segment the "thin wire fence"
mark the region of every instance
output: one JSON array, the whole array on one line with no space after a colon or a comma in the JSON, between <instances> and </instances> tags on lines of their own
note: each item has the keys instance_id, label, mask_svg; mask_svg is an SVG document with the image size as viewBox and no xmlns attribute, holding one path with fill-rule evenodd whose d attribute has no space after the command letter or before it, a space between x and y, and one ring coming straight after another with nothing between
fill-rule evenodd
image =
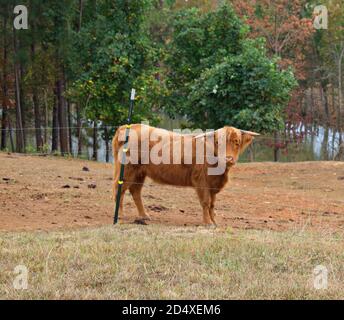
<instances>
[{"instance_id":1,"label":"thin wire fence","mask_svg":"<svg viewBox=\"0 0 344 320\"><path fill-rule=\"evenodd\" d=\"M128 186L133 185L137 185L146 186L154 188L161 188L161 185L144 182L143 183L135 181L125 180L124 179L124 184ZM303 182L299 187L298 191L297 189L298 194L303 192L304 191L313 190L314 189L313 185L309 186L306 182ZM213 188L205 186L186 186L195 189L215 191L219 191L224 189L222 188ZM293 206L287 205L279 204L276 206L284 208L300 209L300 207ZM326 204L336 206L340 205L344 205L344 199L343 197L343 201L338 201L335 203L328 203ZM20 156L40 156L37 154L20 154ZM314 212L320 212L327 209L310 209ZM263 191L262 191L264 194L272 188L266 187L265 186ZM181 189L185 189L185 186L181 186L175 185L173 187ZM115 184L118 182L114 176L113 179L113 183ZM47 156L47 154L40 154L43 156ZM235 191L239 191L233 188L231 190ZM285 187L286 187L286 183L282 183ZM281 184L280 181L279 184Z\"/></svg>"},{"instance_id":2,"label":"thin wire fence","mask_svg":"<svg viewBox=\"0 0 344 320\"><path fill-rule=\"evenodd\" d=\"M281 133L280 137L276 138L266 135L259 136L255 138L254 142L247 152L241 157L241 161L247 162L258 161L274 161L272 150L278 150L282 153L279 154L281 161L291 162L309 160L335 160L339 154L341 141L344 141L344 133L340 134L334 130L329 132L326 142L324 133L320 133L316 130L312 131L295 126L290 129L287 134ZM43 143L43 147L36 151L36 127L12 128L0 129L0 133L5 130L9 133L13 133L7 135L7 141L5 150L15 152L16 148L16 139L17 131L21 130L25 132L25 153L29 155L34 155L43 156L51 154L56 155L61 152L59 145L56 150L52 150L52 134L51 130L68 130L71 142L68 144L71 150L62 154L105 162L113 162L112 149L112 140L114 131L121 126L102 126L94 127L84 124L83 126L51 127L40 127ZM179 133L184 133L179 128L174 130ZM192 129L188 129L188 134L192 133ZM304 157L301 153L305 154L310 153ZM95 133L97 138L94 141ZM311 147L314 151L309 151ZM321 150L321 153L315 150Z\"/></svg>"},{"instance_id":3,"label":"thin wire fence","mask_svg":"<svg viewBox=\"0 0 344 320\"><path fill-rule=\"evenodd\" d=\"M35 131L39 130L42 132L52 130L95 130L95 129L99 131L108 129L106 130L117 129L122 126L109 126L87 127L83 126L79 127L75 126L70 127L44 127L38 128L34 127L16 128L0 128L0 132L5 131L9 132L10 131L16 132L17 131ZM289 133L290 138L282 137L275 138L267 135L262 135L255 137L255 141L271 141L275 142L277 141L293 143L301 141L304 137L309 136L317 136L316 132L307 131L303 132L298 132L292 129ZM171 131L175 130L179 133L183 134L183 129L176 128L171 130ZM198 130L197 133L194 133L195 136L199 134L199 129L195 129L194 131ZM338 140L340 135L337 131L336 136ZM191 135L193 130L193 129L184 129L187 130L191 130ZM342 137L344 137L344 133L341 133ZM163 129L165 128L160 128Z\"/></svg>"},{"instance_id":4,"label":"thin wire fence","mask_svg":"<svg viewBox=\"0 0 344 320\"><path fill-rule=\"evenodd\" d=\"M323 206L316 207L309 202L304 206L299 206L287 204L279 203L271 203L267 204L268 209L277 211L283 209L291 210L294 212L303 212L305 215L305 219L310 219L313 215L317 214L319 219L327 212L335 210L339 212L341 207L344 203L344 199L341 201L329 201L329 199L324 199ZM161 188L162 186L158 184L149 183L141 183L134 181L125 181L126 184L143 185L150 188ZM307 183L302 181L299 187L303 189L297 190L297 193L300 194L303 190L306 196L306 191L313 190L313 185L307 185ZM240 201L237 201L238 204L243 202L249 207L259 207L256 202L253 202L247 199L242 198ZM288 196L291 202L295 201L296 190L294 193L292 190L288 190L285 192L283 192L284 196ZM211 188L204 186L193 186L192 188L197 190L197 189L213 191L218 191L221 189L215 188ZM233 212L227 208L219 208L218 212L224 212L222 213ZM268 187L264 187L263 194L268 193L274 189ZM47 153L32 153L26 155L47 156ZM227 193L233 191L234 195L237 190L234 188L230 189L225 189ZM179 189L185 189L185 187L181 186L172 186ZM89 152L83 152L79 155L89 155ZM117 183L114 179L112 183ZM284 184L286 187L286 183L281 183ZM234 206L236 202L234 202L233 205Z\"/></svg>"},{"instance_id":5,"label":"thin wire fence","mask_svg":"<svg viewBox=\"0 0 344 320\"><path fill-rule=\"evenodd\" d=\"M185 187L194 188L192 189L209 190L216 191L223 190L223 188L212 188L204 186L183 186L173 185L173 187L181 189L185 189ZM127 186L134 185L138 185L152 187L156 187L161 188L161 185L157 184L145 183L146 182L141 183L141 182L132 181L124 180L124 184L127 184ZM337 204L333 203L333 205L342 204L340 205L344 204L344 198L343 201L339 201ZM306 188L304 185L303 190L311 190L314 188L308 187L310 188ZM119 183L118 182L115 177L113 180L113 182L114 184ZM295 208L301 208L294 206L288 206L286 207ZM280 204L277 206L283 207L286 205ZM320 209L316 209L314 210L321 211ZM165 185L163 186L167 186L169 185ZM297 191L300 192L300 190Z\"/></svg>"},{"instance_id":6,"label":"thin wire fence","mask_svg":"<svg viewBox=\"0 0 344 320\"><path fill-rule=\"evenodd\" d=\"M294 231L300 235L306 230L308 225L313 225L313 218L318 220L317 224L323 229L324 234L328 233L329 230L324 227L332 221L326 220L332 211L334 215L340 214L344 201L333 201L329 202L329 199L325 198L322 201L322 206L313 203L311 198L305 197L310 195L305 192L312 189L303 187L304 193L301 193L302 202L306 200L306 204L298 206L294 205L280 203L264 202L264 198L260 198L261 202L257 204L257 202L245 198L247 191L245 189L245 195L238 200L238 195L243 193L241 189L232 187L223 189L223 196L227 196L228 194L232 194L233 201L231 206L235 207L240 206L242 207L244 202L246 210L256 209L259 210L263 207L266 209L278 212L282 210L288 210L293 214L302 214L304 218L299 218L293 221L295 226ZM296 200L300 201L300 190L297 190L298 199L295 199L296 193L293 193L292 190L283 191L283 196L289 198L288 202L292 202ZM154 189L164 187L171 187L171 186L148 183L140 183L127 181L128 184L143 185ZM216 210L218 214L229 214L233 215L233 210L228 209L228 207L219 207ZM271 188L267 187L264 187L264 195L269 194L274 191L273 186ZM209 189L214 192L214 188L196 187L191 187L194 189ZM182 186L173 186L173 188L184 189L186 188ZM270 222L265 219L255 218L260 221L264 219L264 224ZM343 239L337 239L337 241L343 242ZM282 183L284 189L286 183ZM245 220L245 218L241 215L239 216ZM275 218L272 222L276 223Z\"/></svg>"},{"instance_id":7,"label":"thin wire fence","mask_svg":"<svg viewBox=\"0 0 344 320\"><path fill-rule=\"evenodd\" d=\"M93 130L94 128L95 127L88 127L82 126L80 127L72 126L70 127L44 127L38 128L34 127L16 128L10 128L3 129L5 128L1 128L0 131L5 131L3 130L10 131L20 131L35 130L33 131L40 130L42 131L47 130L60 130L79 129ZM121 126L99 126L95 128L98 129L99 130L110 129L116 129L120 127Z\"/></svg>"},{"instance_id":8,"label":"thin wire fence","mask_svg":"<svg viewBox=\"0 0 344 320\"><path fill-rule=\"evenodd\" d=\"M269 136L263 135L255 138L255 143L269 143L274 144L277 142L288 144L297 144L302 143L305 137L317 136L317 132L306 130L302 132L297 128L292 128L288 133L289 137L282 136L277 138ZM69 127L44 127L38 128L34 127L16 128L0 128L0 133L4 131L16 133L16 131L34 131L41 130L43 136L45 132L55 130L77 130L89 132L93 131L95 129L99 131L106 130L116 130L121 126L99 126L95 127L87 126L71 126ZM283 209L287 209L297 211L302 211L310 215L315 214L322 214L327 211L332 207L336 207L339 205L343 205L344 200L341 202L324 202L323 207L314 208L295 206L288 204L269 204L269 206L276 210ZM161 188L161 185L150 183L141 183L133 181L125 181L126 184L143 185L152 188ZM83 157L92 158L92 151L87 152L83 151L79 152L74 150L73 155L79 157ZM25 155L36 156L46 156L52 153L50 152L26 152ZM195 186L191 188L212 191L219 191L219 188L211 188L204 186ZM333 131L335 142L338 143L343 135L344 134ZM312 187L307 187L306 183L304 183L301 188L306 191L312 190ZM246 204L252 207L256 207L257 203L248 202ZM111 156L112 154L112 148L110 142L108 151ZM147 151L137 150L130 150L133 151L140 151L140 153L147 153ZM230 212L225 208L221 208L221 211L226 212ZM172 186L181 189L186 189L182 186ZM77 145L77 141L73 141L73 145ZM292 192L287 192L288 195L293 195ZM291 196L290 202L294 201L292 196ZM333 146L329 145L328 148L334 148ZM297 191L299 194L300 190Z\"/></svg>"}]
</instances>

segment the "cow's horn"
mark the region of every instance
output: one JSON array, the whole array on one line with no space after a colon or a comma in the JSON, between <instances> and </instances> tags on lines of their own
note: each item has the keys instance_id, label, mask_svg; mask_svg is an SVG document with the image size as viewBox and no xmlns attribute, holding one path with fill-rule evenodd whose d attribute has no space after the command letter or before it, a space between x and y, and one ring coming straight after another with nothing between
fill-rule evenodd
<instances>
[{"instance_id":1,"label":"cow's horn","mask_svg":"<svg viewBox=\"0 0 344 320\"><path fill-rule=\"evenodd\" d=\"M240 129L241 133L246 134L248 134L252 136L260 136L260 134L258 133L253 132L249 131L241 130Z\"/></svg>"},{"instance_id":2,"label":"cow's horn","mask_svg":"<svg viewBox=\"0 0 344 320\"><path fill-rule=\"evenodd\" d=\"M205 137L210 137L214 135L215 133L215 131L210 131L212 132L203 133L199 135L195 136L195 139L197 139Z\"/></svg>"}]
</instances>

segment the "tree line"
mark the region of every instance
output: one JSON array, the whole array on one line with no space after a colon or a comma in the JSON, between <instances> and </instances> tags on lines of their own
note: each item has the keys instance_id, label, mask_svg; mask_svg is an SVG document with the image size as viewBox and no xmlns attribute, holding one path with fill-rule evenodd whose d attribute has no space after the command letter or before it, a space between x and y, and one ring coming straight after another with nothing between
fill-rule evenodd
<instances>
[{"instance_id":1,"label":"tree line","mask_svg":"<svg viewBox=\"0 0 344 320\"><path fill-rule=\"evenodd\" d=\"M289 131L299 122L329 126L342 133L343 103L342 72L344 49L343 10L340 0L324 1L330 12L328 30L315 30L312 1L264 0L225 1L205 0L200 1L160 0L68 0L52 1L24 0L19 3L28 7L29 27L26 31L13 29L14 7L18 4L13 0L3 0L0 5L1 44L0 65L1 150L49 152L58 152L63 155L75 152L81 155L89 140L93 141L93 158L97 159L97 138L100 134L105 142L109 160L109 143L116 127L125 122L130 90L134 86L138 94L133 122L147 121L158 125L162 114L186 119L185 125L204 129L230 125L275 135L275 159L278 160L279 138L287 127ZM90 136L85 137L84 128L93 128ZM34 147L28 138L34 133Z\"/></svg>"}]
</instances>

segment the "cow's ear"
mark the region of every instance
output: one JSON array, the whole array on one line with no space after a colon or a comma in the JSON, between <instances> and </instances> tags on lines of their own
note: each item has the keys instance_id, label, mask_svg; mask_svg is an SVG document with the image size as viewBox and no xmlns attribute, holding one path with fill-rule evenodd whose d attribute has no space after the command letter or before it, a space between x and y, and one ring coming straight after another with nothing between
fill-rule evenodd
<instances>
[{"instance_id":1,"label":"cow's ear","mask_svg":"<svg viewBox=\"0 0 344 320\"><path fill-rule=\"evenodd\" d=\"M242 154L253 141L254 139L254 135L252 135L249 133L243 133L242 131L242 137L241 141L240 154Z\"/></svg>"}]
</instances>

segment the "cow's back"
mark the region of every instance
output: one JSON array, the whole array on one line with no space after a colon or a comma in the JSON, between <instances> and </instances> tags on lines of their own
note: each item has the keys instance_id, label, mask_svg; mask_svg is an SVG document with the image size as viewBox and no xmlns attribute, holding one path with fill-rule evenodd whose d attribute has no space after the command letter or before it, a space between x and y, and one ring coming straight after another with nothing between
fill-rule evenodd
<instances>
[{"instance_id":1,"label":"cow's back","mask_svg":"<svg viewBox=\"0 0 344 320\"><path fill-rule=\"evenodd\" d=\"M143 174L149 177L153 180L159 183L180 186L193 186L193 176L196 170L200 167L195 165L195 159L193 150L195 146L194 140L192 135L184 135L177 133L168 131L164 129L156 128L143 124L135 124L131 126L131 133L129 141L129 151L131 162L127 165L125 170L131 177L135 171L141 176ZM126 126L122 126L117 131L113 141L113 150L115 162L119 164L120 160L118 156L120 149L123 145L124 141Z\"/></svg>"}]
</instances>

